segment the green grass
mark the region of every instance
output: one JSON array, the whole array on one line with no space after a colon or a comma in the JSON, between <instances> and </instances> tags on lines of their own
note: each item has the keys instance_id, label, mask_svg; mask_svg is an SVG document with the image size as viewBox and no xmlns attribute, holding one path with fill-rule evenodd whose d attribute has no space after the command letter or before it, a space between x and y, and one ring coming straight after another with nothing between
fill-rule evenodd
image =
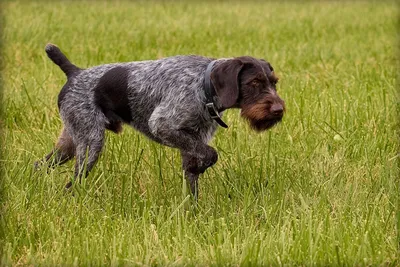
<instances>
[{"instance_id":1,"label":"green grass","mask_svg":"<svg viewBox=\"0 0 400 267\"><path fill-rule=\"evenodd\" d=\"M349 1L343 2L189 2L36 2L2 3L4 20L2 62L3 104L1 162L3 198L0 222L2 232L1 265L167 265L399 265L399 236L397 231L399 191L398 170L398 97L396 90L398 31L397 3ZM219 153L219 162L201 177L200 203L196 206L188 196L180 166L179 152L156 144L128 127L118 136L108 133L105 149L95 169L73 195L64 193L63 186L73 175L73 161L54 170L33 172L32 164L51 149L62 127L57 108L57 95L65 81L64 74L45 56L44 47L48 41L59 45L72 61L82 67L112 62L152 59L179 54L198 54L217 57L249 55L270 60L281 80L277 89L286 102L287 112L282 123L268 132L256 134L240 118L238 109L227 111L225 120L230 126L228 130L219 129L211 144Z\"/></svg>"}]
</instances>

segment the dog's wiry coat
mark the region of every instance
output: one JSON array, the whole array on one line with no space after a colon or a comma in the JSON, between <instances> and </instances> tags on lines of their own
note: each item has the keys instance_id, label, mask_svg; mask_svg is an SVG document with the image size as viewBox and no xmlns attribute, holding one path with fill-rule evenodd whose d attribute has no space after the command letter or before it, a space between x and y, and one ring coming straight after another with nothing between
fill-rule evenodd
<instances>
[{"instance_id":1,"label":"dog's wiry coat","mask_svg":"<svg viewBox=\"0 0 400 267\"><path fill-rule=\"evenodd\" d=\"M168 146L180 149L182 157L182 164L191 186L192 192L196 193L198 175L217 162L218 156L215 150L208 145L218 125L208 113L205 106L204 75L207 66L214 59L198 56L177 56L154 60L124 63L107 64L86 69L81 69L72 64L56 46L50 44L46 46L47 55L66 73L68 80L59 94L58 103L60 114L64 123L64 129L54 150L46 158L47 162L52 156L60 164L76 156L75 177L85 176L91 169L97 160L103 146L106 128L116 133L122 130L121 124L125 122L155 141ZM251 100L252 96L246 96L246 92L235 91L226 87L245 87L246 79L256 73L259 80L264 82L268 90L274 90L272 67L266 62L256 61L252 58L246 58L230 62L227 58L217 60L214 67L213 80L222 95L228 95L216 105L222 115L224 109L234 107L252 107L248 120L252 120L252 116L256 114L260 118L252 124L262 130L270 127L281 119L284 108L283 103L276 93L271 91L263 103L263 110L259 112L261 106L258 99ZM247 68L248 75L239 80L238 74L246 64L250 65ZM233 94L236 99L231 99ZM86 173L82 174L85 167ZM255 106L251 106L250 100Z\"/></svg>"}]
</instances>

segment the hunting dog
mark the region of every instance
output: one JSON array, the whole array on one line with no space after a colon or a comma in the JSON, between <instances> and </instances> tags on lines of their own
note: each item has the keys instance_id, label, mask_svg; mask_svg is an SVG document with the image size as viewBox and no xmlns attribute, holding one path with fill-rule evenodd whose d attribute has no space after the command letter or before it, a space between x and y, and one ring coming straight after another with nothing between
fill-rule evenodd
<instances>
[{"instance_id":1,"label":"hunting dog","mask_svg":"<svg viewBox=\"0 0 400 267\"><path fill-rule=\"evenodd\" d=\"M215 149L208 145L218 126L227 127L221 117L224 111L231 108L240 108L242 117L246 119L254 130L259 131L267 130L282 120L285 109L284 101L278 96L276 89L277 78L271 65L264 60L246 56L241 57L217 59L194 55L184 56L174 56L156 60L108 64L82 69L72 64L56 45L48 44L45 49L48 56L67 75L67 80L58 97L58 106L64 127L54 149L42 160L35 162L36 167L45 162L49 167L62 164L76 156L74 179L81 181L81 177L86 177L98 159L103 146L106 129L118 134L122 129L122 124L128 124L149 138L161 144L179 149L182 157L182 167L193 195L197 198L198 190L198 177L217 162L218 155ZM72 184L71 180L65 187L69 188Z\"/></svg>"}]
</instances>

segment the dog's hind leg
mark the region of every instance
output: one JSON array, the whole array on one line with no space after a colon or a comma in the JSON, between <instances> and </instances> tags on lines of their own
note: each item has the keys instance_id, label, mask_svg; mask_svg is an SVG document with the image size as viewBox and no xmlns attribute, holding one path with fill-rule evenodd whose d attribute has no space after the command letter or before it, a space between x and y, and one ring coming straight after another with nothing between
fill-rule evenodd
<instances>
[{"instance_id":1,"label":"dog's hind leg","mask_svg":"<svg viewBox=\"0 0 400 267\"><path fill-rule=\"evenodd\" d=\"M53 167L64 164L73 158L75 154L75 146L71 137L67 132L66 129L63 129L54 149L48 154L45 156L43 160L39 160L35 162L35 168L39 168L41 163L44 162L46 163L48 167Z\"/></svg>"},{"instance_id":2,"label":"dog's hind leg","mask_svg":"<svg viewBox=\"0 0 400 267\"><path fill-rule=\"evenodd\" d=\"M98 159L102 150L104 143L105 131L105 127L94 127L89 129L84 138L77 139L76 143L76 159L75 168L74 179L80 182L82 178L88 177L87 176L94 166ZM71 180L66 186L67 189L72 186Z\"/></svg>"}]
</instances>

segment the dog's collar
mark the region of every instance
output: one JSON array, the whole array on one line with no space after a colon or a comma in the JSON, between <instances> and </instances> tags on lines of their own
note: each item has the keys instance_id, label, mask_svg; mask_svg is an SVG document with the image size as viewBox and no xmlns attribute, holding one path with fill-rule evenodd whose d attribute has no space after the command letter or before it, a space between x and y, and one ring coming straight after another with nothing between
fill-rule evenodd
<instances>
[{"instance_id":1,"label":"dog's collar","mask_svg":"<svg viewBox=\"0 0 400 267\"><path fill-rule=\"evenodd\" d=\"M228 126L221 118L215 104L215 98L218 98L217 97L214 86L212 84L210 75L211 75L212 68L216 60L212 60L208 65L205 74L205 88L206 104L206 108L210 115L212 119L216 121L221 127L228 128Z\"/></svg>"}]
</instances>

